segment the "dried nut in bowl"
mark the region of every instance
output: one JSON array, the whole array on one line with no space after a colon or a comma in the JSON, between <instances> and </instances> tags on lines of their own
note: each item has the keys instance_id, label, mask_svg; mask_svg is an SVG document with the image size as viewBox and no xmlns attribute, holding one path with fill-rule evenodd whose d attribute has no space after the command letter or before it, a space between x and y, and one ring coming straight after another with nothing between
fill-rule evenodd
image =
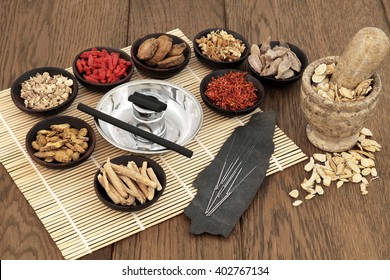
<instances>
[{"instance_id":1,"label":"dried nut in bowl","mask_svg":"<svg viewBox=\"0 0 390 280\"><path fill-rule=\"evenodd\" d=\"M250 71L256 78L265 83L267 83L273 86L282 86L287 85L300 79L302 76L304 70L308 64L308 59L304 51L290 42L280 41L270 41L270 36L267 41L264 42L260 45L252 44L251 49L251 53L248 57L248 67Z\"/></svg>"}]
</instances>

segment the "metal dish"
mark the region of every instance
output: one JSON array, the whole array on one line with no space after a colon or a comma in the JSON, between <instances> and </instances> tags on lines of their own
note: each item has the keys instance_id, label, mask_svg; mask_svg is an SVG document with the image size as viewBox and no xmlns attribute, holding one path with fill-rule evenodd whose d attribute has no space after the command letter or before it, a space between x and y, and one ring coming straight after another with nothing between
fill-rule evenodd
<instances>
[{"instance_id":1,"label":"metal dish","mask_svg":"<svg viewBox=\"0 0 390 280\"><path fill-rule=\"evenodd\" d=\"M148 79L129 82L121 85L111 90L106 94L102 98L97 105L96 109L118 119L153 133L148 127L148 120L140 124L140 119L135 116L136 113L132 102L128 101L128 97L136 92L156 97L162 102L167 103L167 108L164 113L164 118L161 119L162 124L165 128L161 137L180 145L184 145L193 139L200 129L203 121L203 112L199 101L190 92L179 86L165 81ZM95 119L95 123L98 131L109 143L123 150L135 153L146 154L156 154L170 151L162 146L144 139L101 120ZM153 118L151 122L156 121ZM162 133L159 129L158 133Z\"/></svg>"}]
</instances>

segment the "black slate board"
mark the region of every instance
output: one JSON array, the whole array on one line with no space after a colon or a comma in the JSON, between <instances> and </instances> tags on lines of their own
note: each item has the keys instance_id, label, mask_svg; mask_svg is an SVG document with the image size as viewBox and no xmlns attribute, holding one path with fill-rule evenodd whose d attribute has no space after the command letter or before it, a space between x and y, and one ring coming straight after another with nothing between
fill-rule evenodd
<instances>
[{"instance_id":1,"label":"black slate board","mask_svg":"<svg viewBox=\"0 0 390 280\"><path fill-rule=\"evenodd\" d=\"M249 206L257 192L266 174L269 164L269 160L274 150L273 137L275 129L276 117L276 112L260 112L253 115L248 123L243 126L237 127L230 137L224 143L215 159L199 174L192 185L197 189L197 195L190 204L184 211L185 215L191 220L190 232L196 234L209 233L215 235L220 235L227 237L235 226L241 216ZM214 188L217 182L225 161L230 163L239 149L242 148L245 142L250 143L248 139L252 139L255 146L251 152L249 158L245 163L243 171L236 181L237 184L252 168L257 167L218 209L210 216L205 216L205 211Z\"/></svg>"}]
</instances>

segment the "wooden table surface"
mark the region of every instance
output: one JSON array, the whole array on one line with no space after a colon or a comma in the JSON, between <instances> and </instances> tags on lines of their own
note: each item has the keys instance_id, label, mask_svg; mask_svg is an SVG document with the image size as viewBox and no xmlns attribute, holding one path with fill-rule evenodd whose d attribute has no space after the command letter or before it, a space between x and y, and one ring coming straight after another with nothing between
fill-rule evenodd
<instances>
[{"instance_id":1,"label":"wooden table surface","mask_svg":"<svg viewBox=\"0 0 390 280\"><path fill-rule=\"evenodd\" d=\"M335 0L252 0L238 1L220 0L208 1L186 0L182 1L164 0L100 0L66 1L0 0L0 90L9 88L16 77L25 71L40 66L55 66L66 68L70 66L74 57L80 50L91 46L102 45L121 48L131 45L134 40L149 33L163 32L179 28L191 39L201 30L211 27L227 28L243 34L250 43L260 43L270 35L273 39L283 39L301 47L308 54L309 62L328 55L341 55L345 46L359 29L368 26L375 26L390 34L390 0L343 1ZM294 208L287 192L297 187L308 174L303 170L304 163L298 164L265 179L257 195L228 238L209 235L195 236L189 233L189 220L182 214L90 254L82 259L390 259L390 188L390 144L389 114L390 104L390 57L386 58L379 71L383 84L381 100L372 117L365 125L373 131L376 140L384 146L377 156L376 163L380 178L370 183L368 196L361 196L358 184L348 184L339 189L331 188L321 197ZM63 259L62 255L32 209L4 168L0 163L0 259ZM306 123L299 105L300 81L282 89L265 86L267 96L261 108L267 111L277 111L277 125L308 155L320 151L310 144L305 134Z\"/></svg>"}]
</instances>

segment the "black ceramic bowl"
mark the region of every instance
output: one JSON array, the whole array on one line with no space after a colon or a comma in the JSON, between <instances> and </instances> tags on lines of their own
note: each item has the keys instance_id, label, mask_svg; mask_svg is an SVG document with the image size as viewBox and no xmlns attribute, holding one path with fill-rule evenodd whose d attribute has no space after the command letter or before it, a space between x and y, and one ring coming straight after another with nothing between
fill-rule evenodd
<instances>
[{"instance_id":1,"label":"black ceramic bowl","mask_svg":"<svg viewBox=\"0 0 390 280\"><path fill-rule=\"evenodd\" d=\"M222 28L211 28L202 31L197 34L194 38L193 43L194 52L198 60L203 64L207 66L212 69L228 69L237 68L241 63L245 61L250 52L250 46L247 40L240 34L236 32ZM213 31L217 31L218 30L223 30L230 34L235 38L241 40L245 45L245 49L241 56L239 60L229 62L227 61L219 61L211 59L202 53L202 51L199 46L199 44L195 41L197 40Z\"/></svg>"},{"instance_id":2,"label":"black ceramic bowl","mask_svg":"<svg viewBox=\"0 0 390 280\"><path fill-rule=\"evenodd\" d=\"M65 110L72 104L76 97L78 93L78 86L76 78L69 72L63 69L55 67L42 67L40 68L33 69L24 73L16 79L11 87L11 98L16 107L25 112L31 114L45 116L49 116L57 114ZM72 80L73 82L72 89L72 93L66 101L57 106L45 109L34 109L26 107L24 103L24 99L20 96L21 92L21 84L25 81L34 76L38 73L42 74L47 71L51 77L60 74Z\"/></svg>"},{"instance_id":3,"label":"black ceramic bowl","mask_svg":"<svg viewBox=\"0 0 390 280\"><path fill-rule=\"evenodd\" d=\"M108 207L117 211L130 212L138 211L146 208L150 206L156 202L161 196L166 186L166 175L162 167L158 163L151 159L146 157L140 156L125 155L110 159L111 163L126 165L130 161L134 161L140 167L144 161L147 161L149 167L153 169L162 187L160 191L155 190L155 194L152 200L147 200L145 203L141 204L136 200L137 204L128 206L127 205L115 204L108 195L104 188L99 182L97 178L100 173L100 167L97 171L94 178L94 187L96 194L100 201Z\"/></svg>"},{"instance_id":4,"label":"black ceramic bowl","mask_svg":"<svg viewBox=\"0 0 390 280\"><path fill-rule=\"evenodd\" d=\"M296 46L292 44L287 42L287 43L290 47L290 48L297 56L301 62L302 66L300 72L296 73L293 77L287 79L281 80L283 79L277 79L273 76L262 76L257 72L250 66L249 61L247 64L251 74L263 82L273 86L282 86L287 85L300 79L305 69L308 65L308 59L306 55L301 49ZM280 44L280 42L278 41L271 41L270 44L272 49L275 46ZM261 47L261 45L258 46Z\"/></svg>"},{"instance_id":5,"label":"black ceramic bowl","mask_svg":"<svg viewBox=\"0 0 390 280\"><path fill-rule=\"evenodd\" d=\"M136 40L132 45L131 50L131 55L133 59L135 65L138 70L144 74L150 77L158 79L166 79L171 77L177 74L184 69L189 62L191 55L191 50L188 44L184 40L179 37L170 34L162 33L154 33L145 36ZM179 65L165 69L159 69L155 67L147 65L145 62L137 58L137 54L140 46L144 41L153 37L157 39L160 35L166 35L172 38L172 43L175 44L185 43L186 48L183 52L185 59L183 63Z\"/></svg>"},{"instance_id":6,"label":"black ceramic bowl","mask_svg":"<svg viewBox=\"0 0 390 280\"><path fill-rule=\"evenodd\" d=\"M96 141L96 137L93 128L86 122L78 118L70 116L64 116L53 116L45 119L39 122L32 127L28 132L25 139L25 146L28 153L32 159L37 163L48 168L53 169L65 169L77 166L88 159L92 154L95 148ZM87 136L89 139L88 143L88 147L85 153L80 155L80 158L74 161L71 161L67 163L53 162L46 162L42 159L35 156L34 153L37 152L32 146L32 142L36 140L37 132L44 129L49 130L51 125L56 124L63 124L68 123L71 128L75 128L79 129L83 128L87 128L88 132Z\"/></svg>"},{"instance_id":7,"label":"black ceramic bowl","mask_svg":"<svg viewBox=\"0 0 390 280\"><path fill-rule=\"evenodd\" d=\"M255 110L260 105L264 98L265 94L264 88L261 83L261 82L251 75L247 74L246 77L247 81L252 82L257 89L256 93L258 97L257 101L254 105L243 110L233 111L222 108L212 103L206 95L205 93L208 85L210 81L211 82L213 78L217 78L231 72L244 72L236 69L222 69L220 70L216 70L209 74L205 76L202 80L200 84L200 94L203 101L206 105L208 107L214 111L225 116L233 116L244 115L249 113Z\"/></svg>"},{"instance_id":8,"label":"black ceramic bowl","mask_svg":"<svg viewBox=\"0 0 390 280\"><path fill-rule=\"evenodd\" d=\"M134 63L132 59L129 54L124 51L120 49L102 46L99 46L95 48L100 51L104 48L110 54L113 52L119 53L119 57L127 61L131 62L131 65L127 68L126 72L126 76L122 77L120 80L115 82L99 83L88 81L84 78L83 74L80 73L78 69L76 64L78 59L79 59L81 54L87 51L91 51L93 49L91 48L86 49L77 54L73 61L72 66L73 72L78 81L85 87L93 91L100 92L107 92L113 88L123 83L128 82L131 78L134 72Z\"/></svg>"}]
</instances>

